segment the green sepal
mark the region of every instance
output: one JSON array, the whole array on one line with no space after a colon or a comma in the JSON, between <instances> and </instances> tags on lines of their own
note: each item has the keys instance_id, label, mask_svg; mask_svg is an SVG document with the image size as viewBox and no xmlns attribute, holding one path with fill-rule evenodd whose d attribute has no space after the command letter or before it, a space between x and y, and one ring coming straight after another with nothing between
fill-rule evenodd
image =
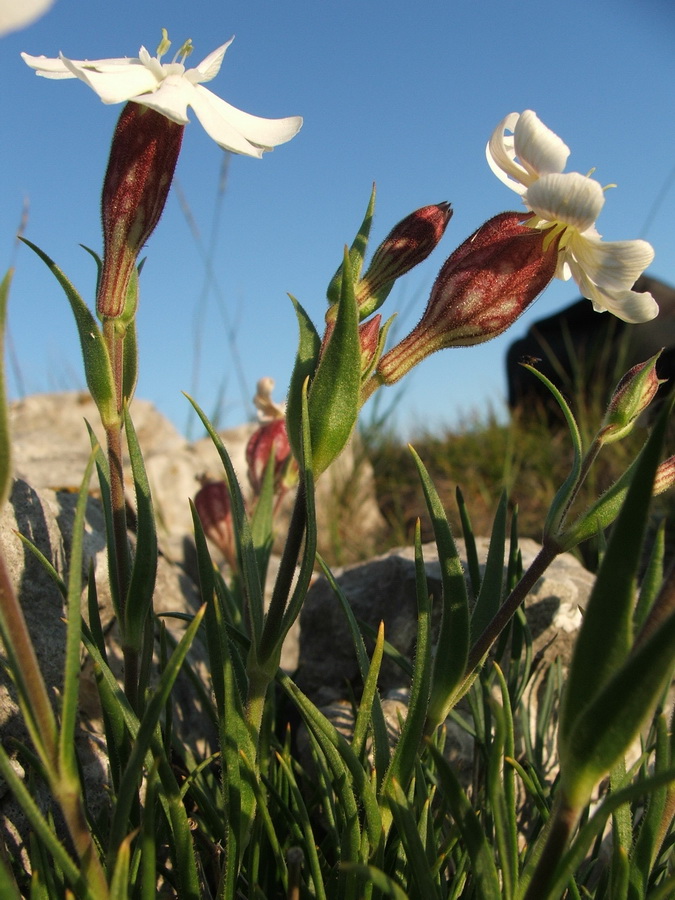
<instances>
[{"instance_id":1,"label":"green sepal","mask_svg":"<svg viewBox=\"0 0 675 900\"><path fill-rule=\"evenodd\" d=\"M375 184L373 184L367 208L361 225L348 253L349 267L347 271L351 272L352 287L358 282L363 265L373 218L376 191ZM332 279L327 290L328 303L331 307L338 303L342 294L343 273L345 269L344 259Z\"/></svg>"},{"instance_id":2,"label":"green sepal","mask_svg":"<svg viewBox=\"0 0 675 900\"><path fill-rule=\"evenodd\" d=\"M339 456L350 438L357 420L360 403L361 373L361 356L358 326L358 313L353 285L349 279L343 279L342 292L334 327L322 354L308 393L309 418L315 479ZM345 265L348 265L348 252L345 247Z\"/></svg>"},{"instance_id":3,"label":"green sepal","mask_svg":"<svg viewBox=\"0 0 675 900\"><path fill-rule=\"evenodd\" d=\"M321 339L313 324L302 306L293 296L289 295L295 309L299 328L299 342L294 367L290 381L286 413L287 432L292 451L296 460L302 460L302 402L303 390L305 382L313 377L317 367L321 348Z\"/></svg>"},{"instance_id":4,"label":"green sepal","mask_svg":"<svg viewBox=\"0 0 675 900\"><path fill-rule=\"evenodd\" d=\"M112 368L104 338L96 319L72 284L49 256L25 238L21 238L45 263L62 287L70 304L75 319L80 341L87 385L99 411L102 423L105 428L117 425L120 419L117 409L114 378Z\"/></svg>"}]
</instances>

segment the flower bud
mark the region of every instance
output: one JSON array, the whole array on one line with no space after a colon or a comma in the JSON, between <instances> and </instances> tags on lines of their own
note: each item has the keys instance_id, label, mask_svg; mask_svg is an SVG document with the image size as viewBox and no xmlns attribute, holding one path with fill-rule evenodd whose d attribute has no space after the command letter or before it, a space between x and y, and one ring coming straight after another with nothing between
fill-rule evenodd
<instances>
[{"instance_id":1,"label":"flower bud","mask_svg":"<svg viewBox=\"0 0 675 900\"><path fill-rule=\"evenodd\" d=\"M624 437L631 432L640 415L650 404L656 395L659 386L664 380L658 378L656 372L656 363L661 351L648 360L633 367L620 380L611 398L600 429L599 438L603 444L611 443Z\"/></svg>"},{"instance_id":2,"label":"flower bud","mask_svg":"<svg viewBox=\"0 0 675 900\"><path fill-rule=\"evenodd\" d=\"M229 490L225 481L211 481L205 477L200 478L202 486L194 498L194 504L205 534L221 551L231 568L235 570L237 555Z\"/></svg>"},{"instance_id":3,"label":"flower bud","mask_svg":"<svg viewBox=\"0 0 675 900\"><path fill-rule=\"evenodd\" d=\"M653 487L653 496L659 495L675 485L675 456L671 456L662 462L658 467L656 471Z\"/></svg>"},{"instance_id":4,"label":"flower bud","mask_svg":"<svg viewBox=\"0 0 675 900\"><path fill-rule=\"evenodd\" d=\"M452 215L452 209L448 202L423 207L410 214L395 226L375 252L369 267L356 289L356 297L362 319L369 315L383 303L395 281L429 256L440 240Z\"/></svg>"},{"instance_id":5,"label":"flower bud","mask_svg":"<svg viewBox=\"0 0 675 900\"><path fill-rule=\"evenodd\" d=\"M116 318L123 314L127 297L127 288L140 251L156 226L164 208L180 150L184 128L154 110L130 101L123 109L114 134L102 195L102 219L104 242L103 262L97 298L97 311L100 318Z\"/></svg>"},{"instance_id":6,"label":"flower bud","mask_svg":"<svg viewBox=\"0 0 675 900\"><path fill-rule=\"evenodd\" d=\"M360 324L358 329L360 346L361 374L364 378L373 367L380 343L381 315L378 314ZM328 320L322 341L321 354L324 350L334 329L334 321Z\"/></svg>"},{"instance_id":7,"label":"flower bud","mask_svg":"<svg viewBox=\"0 0 675 900\"><path fill-rule=\"evenodd\" d=\"M359 327L359 336L361 351L361 371L362 375L368 372L373 365L378 350L380 337L381 315L377 314L366 321L361 323Z\"/></svg>"},{"instance_id":8,"label":"flower bud","mask_svg":"<svg viewBox=\"0 0 675 900\"><path fill-rule=\"evenodd\" d=\"M285 491L284 476L287 465L291 457L291 450L288 438L285 419L278 418L262 424L252 435L247 444L245 455L248 469L248 477L252 488L256 495L260 493L266 469L271 456L274 455L274 479L275 491Z\"/></svg>"},{"instance_id":9,"label":"flower bud","mask_svg":"<svg viewBox=\"0 0 675 900\"><path fill-rule=\"evenodd\" d=\"M468 346L490 340L505 331L537 297L555 276L560 236L522 225L524 214L515 212L507 212L490 219L457 249L444 264L435 282L423 317L414 330L399 344L382 357L376 371L382 384L395 383L425 357L445 347Z\"/></svg>"}]
</instances>

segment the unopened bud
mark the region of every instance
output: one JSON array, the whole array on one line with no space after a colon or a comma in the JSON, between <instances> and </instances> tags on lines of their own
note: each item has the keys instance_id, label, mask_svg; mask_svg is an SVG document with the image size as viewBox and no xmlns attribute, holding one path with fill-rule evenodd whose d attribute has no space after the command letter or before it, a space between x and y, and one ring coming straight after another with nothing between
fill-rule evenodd
<instances>
[{"instance_id":1,"label":"unopened bud","mask_svg":"<svg viewBox=\"0 0 675 900\"><path fill-rule=\"evenodd\" d=\"M358 330L359 334L361 365L361 374L364 378L373 367L380 342L381 315L378 314L364 322L360 323ZM325 350L335 325L334 321L328 320L322 341L321 354Z\"/></svg>"},{"instance_id":2,"label":"unopened bud","mask_svg":"<svg viewBox=\"0 0 675 900\"><path fill-rule=\"evenodd\" d=\"M97 299L97 311L100 318L117 318L124 312L129 282L140 251L157 225L165 204L180 150L184 127L149 108L130 101L123 109L114 134L102 195L102 219L104 242L103 263Z\"/></svg>"},{"instance_id":3,"label":"unopened bud","mask_svg":"<svg viewBox=\"0 0 675 900\"><path fill-rule=\"evenodd\" d=\"M361 323L359 327L359 336L361 351L361 370L362 376L370 370L373 365L378 350L380 337L381 315L377 314L366 321Z\"/></svg>"},{"instance_id":4,"label":"unopened bud","mask_svg":"<svg viewBox=\"0 0 675 900\"><path fill-rule=\"evenodd\" d=\"M654 496L659 495L675 485L675 456L671 456L659 465L656 472L652 492Z\"/></svg>"},{"instance_id":5,"label":"unopened bud","mask_svg":"<svg viewBox=\"0 0 675 900\"><path fill-rule=\"evenodd\" d=\"M266 469L271 457L274 457L274 475L275 491L284 491L286 486L283 479L287 465L291 457L291 450L288 438L285 419L275 419L261 425L252 435L247 444L246 451L246 459L249 481L255 494L260 494Z\"/></svg>"},{"instance_id":6,"label":"unopened bud","mask_svg":"<svg viewBox=\"0 0 675 900\"><path fill-rule=\"evenodd\" d=\"M398 345L382 357L376 371L382 384L395 383L424 358L443 348L468 346L488 341L505 331L537 297L555 275L560 235L549 236L546 232L523 225L524 214L508 211L495 217L482 226L453 253L443 266L435 282L423 317L414 330Z\"/></svg>"},{"instance_id":7,"label":"unopened bud","mask_svg":"<svg viewBox=\"0 0 675 900\"><path fill-rule=\"evenodd\" d=\"M622 377L612 395L599 432L599 438L603 444L611 443L624 437L631 432L640 415L651 403L664 380L658 378L656 372L656 363L661 352L648 360L633 367Z\"/></svg>"},{"instance_id":8,"label":"unopened bud","mask_svg":"<svg viewBox=\"0 0 675 900\"><path fill-rule=\"evenodd\" d=\"M396 225L374 253L370 266L356 288L356 297L362 319L369 315L383 303L396 280L427 258L440 241L452 215L452 209L448 202L423 207L410 214Z\"/></svg>"},{"instance_id":9,"label":"unopened bud","mask_svg":"<svg viewBox=\"0 0 675 900\"><path fill-rule=\"evenodd\" d=\"M236 569L236 544L234 532L229 490L225 481L211 481L204 477L200 479L202 486L194 498L195 507L205 534L221 551L232 569Z\"/></svg>"}]
</instances>

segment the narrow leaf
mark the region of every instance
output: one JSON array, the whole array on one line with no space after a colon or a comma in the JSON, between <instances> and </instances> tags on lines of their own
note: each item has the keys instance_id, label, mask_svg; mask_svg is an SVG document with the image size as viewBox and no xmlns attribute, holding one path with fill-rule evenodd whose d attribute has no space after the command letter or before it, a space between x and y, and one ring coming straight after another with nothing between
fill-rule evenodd
<instances>
[{"instance_id":1,"label":"narrow leaf","mask_svg":"<svg viewBox=\"0 0 675 900\"><path fill-rule=\"evenodd\" d=\"M49 256L25 238L19 238L40 257L54 275L64 291L71 307L77 326L83 358L87 385L99 411L104 426L109 426L119 421L118 415L113 373L106 345L96 319L72 284Z\"/></svg>"}]
</instances>

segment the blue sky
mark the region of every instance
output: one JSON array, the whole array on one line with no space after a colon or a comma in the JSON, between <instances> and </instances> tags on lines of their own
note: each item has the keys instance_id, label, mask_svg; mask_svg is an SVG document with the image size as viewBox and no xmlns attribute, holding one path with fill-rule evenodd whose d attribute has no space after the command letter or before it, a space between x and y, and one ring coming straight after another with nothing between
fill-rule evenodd
<instances>
[{"instance_id":1,"label":"blue sky","mask_svg":"<svg viewBox=\"0 0 675 900\"><path fill-rule=\"evenodd\" d=\"M141 43L154 53L165 26L176 49L189 37L196 48L190 65L236 34L212 90L249 113L269 116L304 115L300 136L259 160L231 157L224 194L219 192L223 155L193 120L186 129L176 182L162 219L147 248L139 315L141 374L138 395L152 400L184 431L189 418L185 389L211 414L220 405L220 424L233 425L247 419L256 379L267 374L277 381L277 400L285 394L296 345L296 321L287 292L297 297L318 325L324 319L326 286L360 221L373 181L378 185L373 245L404 215L425 204L449 200L456 211L442 242L429 260L397 284L382 313L398 311L401 337L420 317L435 275L450 252L485 220L520 203L489 171L483 149L492 130L507 113L530 108L572 148L568 169L595 175L602 184L615 183L597 226L607 240L647 237L657 251L651 273L675 285L675 69L675 14L671 0L569 0L564 4L535 0L405 0L235 0L231 2L158 0L58 0L50 12L31 27L0 39L0 81L5 112L0 122L0 267L17 265L10 301L11 395L84 386L75 329L65 297L40 261L13 241L27 202L26 236L55 258L86 299L92 301L96 271L80 244L100 250L99 197L111 137L121 108L104 106L83 83L40 80L20 61L19 52L92 59L136 54ZM473 410L503 408L505 348L533 322L577 298L574 283L555 282L505 336L478 347L441 352L418 367L397 400L396 421L403 434L452 423ZM203 260L211 254L211 276Z\"/></svg>"}]
</instances>

